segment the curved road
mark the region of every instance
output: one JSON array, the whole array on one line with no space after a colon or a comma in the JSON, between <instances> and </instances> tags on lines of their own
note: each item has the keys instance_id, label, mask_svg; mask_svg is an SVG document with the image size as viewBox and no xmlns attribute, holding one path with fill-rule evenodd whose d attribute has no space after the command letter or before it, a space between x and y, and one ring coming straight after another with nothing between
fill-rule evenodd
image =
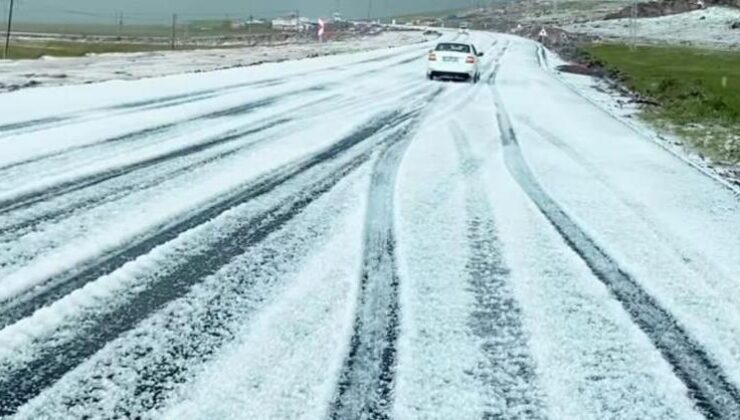
<instances>
[{"instance_id":1,"label":"curved road","mask_svg":"<svg viewBox=\"0 0 740 420\"><path fill-rule=\"evenodd\" d=\"M483 52L480 84L432 82L423 78L428 44L205 73L133 81L26 90L0 95L0 184L0 417L27 419L45 418L588 419L620 418L659 419L740 418L740 199L736 192L658 146L586 98L550 68L556 58L533 42L502 35L475 33L469 36Z\"/></svg>"}]
</instances>

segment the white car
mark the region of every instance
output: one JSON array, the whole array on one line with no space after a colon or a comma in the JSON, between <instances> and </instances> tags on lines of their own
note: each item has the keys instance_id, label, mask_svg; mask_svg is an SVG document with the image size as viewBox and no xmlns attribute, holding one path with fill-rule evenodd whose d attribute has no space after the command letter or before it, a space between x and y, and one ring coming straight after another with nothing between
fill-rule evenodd
<instances>
[{"instance_id":1,"label":"white car","mask_svg":"<svg viewBox=\"0 0 740 420\"><path fill-rule=\"evenodd\" d=\"M472 43L448 42L440 42L429 54L428 58L427 79L434 80L438 78L445 79L463 79L476 83L480 77L479 59L484 53L478 52Z\"/></svg>"}]
</instances>

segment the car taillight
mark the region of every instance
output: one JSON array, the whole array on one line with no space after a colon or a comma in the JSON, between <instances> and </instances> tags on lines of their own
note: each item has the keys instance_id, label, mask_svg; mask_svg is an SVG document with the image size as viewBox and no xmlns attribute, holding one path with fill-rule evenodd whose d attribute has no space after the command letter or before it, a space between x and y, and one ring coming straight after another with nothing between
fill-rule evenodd
<instances>
[{"instance_id":1,"label":"car taillight","mask_svg":"<svg viewBox=\"0 0 740 420\"><path fill-rule=\"evenodd\" d=\"M468 56L466 60L466 63L471 64L475 63L475 57L473 56Z\"/></svg>"},{"instance_id":2,"label":"car taillight","mask_svg":"<svg viewBox=\"0 0 740 420\"><path fill-rule=\"evenodd\" d=\"M429 61L436 61L436 59L437 59L435 54L434 53L430 53L429 56Z\"/></svg>"}]
</instances>

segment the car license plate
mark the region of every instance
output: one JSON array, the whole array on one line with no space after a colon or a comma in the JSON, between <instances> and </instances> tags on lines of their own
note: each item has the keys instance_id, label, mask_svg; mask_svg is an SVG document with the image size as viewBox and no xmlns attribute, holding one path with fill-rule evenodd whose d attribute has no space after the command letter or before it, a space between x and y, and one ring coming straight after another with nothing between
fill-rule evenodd
<instances>
[{"instance_id":1,"label":"car license plate","mask_svg":"<svg viewBox=\"0 0 740 420\"><path fill-rule=\"evenodd\" d=\"M457 62L458 60L458 58L454 57L444 57L443 61L448 62Z\"/></svg>"}]
</instances>

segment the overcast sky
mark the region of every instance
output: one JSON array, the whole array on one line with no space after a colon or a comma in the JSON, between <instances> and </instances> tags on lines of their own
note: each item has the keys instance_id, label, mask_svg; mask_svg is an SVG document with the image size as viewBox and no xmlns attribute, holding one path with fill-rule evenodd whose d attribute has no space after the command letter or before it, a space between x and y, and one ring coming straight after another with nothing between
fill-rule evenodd
<instances>
[{"instance_id":1,"label":"overcast sky","mask_svg":"<svg viewBox=\"0 0 740 420\"><path fill-rule=\"evenodd\" d=\"M356 17L364 17L368 11L368 3L372 1L372 15L376 17L423 11L452 9L478 4L478 0L114 0L15 0L18 5L17 15L19 19L44 20L63 20L110 19L120 10L131 20L147 20L178 13L185 17L195 17L199 15L217 17L255 14L255 16L272 16L284 14L291 10L300 10L302 14L312 17L327 16L338 6L340 11L347 16ZM1 0L6 11L9 0Z\"/></svg>"}]
</instances>

